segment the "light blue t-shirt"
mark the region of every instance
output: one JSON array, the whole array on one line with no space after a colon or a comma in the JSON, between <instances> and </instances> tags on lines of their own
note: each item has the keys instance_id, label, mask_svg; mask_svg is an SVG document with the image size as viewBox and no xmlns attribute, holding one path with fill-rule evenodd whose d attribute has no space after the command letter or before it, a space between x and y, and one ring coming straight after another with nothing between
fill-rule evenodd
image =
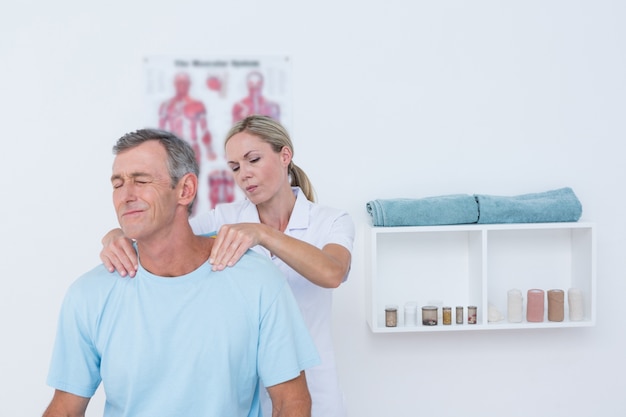
<instances>
[{"instance_id":1,"label":"light blue t-shirt","mask_svg":"<svg viewBox=\"0 0 626 417\"><path fill-rule=\"evenodd\" d=\"M53 388L90 398L102 381L106 395L105 416L160 417L188 416L199 417L215 417L260 416L259 399L259 380L270 386L296 378L303 369L319 364L319 358L289 287L279 271L270 261L249 250L234 267L215 273L207 262L188 275L175 278L157 277L140 267L134 279L121 279L117 273L111 274L101 265L81 277L69 288L62 306L54 350L47 382Z\"/></svg>"}]
</instances>

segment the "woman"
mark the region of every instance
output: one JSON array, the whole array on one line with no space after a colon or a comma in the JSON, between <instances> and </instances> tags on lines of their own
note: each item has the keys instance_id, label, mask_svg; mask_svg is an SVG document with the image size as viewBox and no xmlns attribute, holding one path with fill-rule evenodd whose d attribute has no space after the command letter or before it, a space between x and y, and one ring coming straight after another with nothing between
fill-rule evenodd
<instances>
[{"instance_id":1,"label":"woman","mask_svg":"<svg viewBox=\"0 0 626 417\"><path fill-rule=\"evenodd\" d=\"M209 233L219 229L209 260L216 271L234 265L246 250L251 248L267 255L284 273L295 296L322 360L321 365L307 370L306 375L313 403L312 417L345 417L342 394L338 386L331 335L332 289L338 287L347 277L350 267L352 246L354 239L354 224L347 212L315 204L313 190L306 174L292 162L293 147L287 131L278 123L269 117L253 115L235 124L228 133L225 143L226 159L237 184L245 194L247 200L220 205L206 213L197 215L190 221L195 233ZM118 229L109 233L103 240L102 260L109 270L117 269L121 274L135 275L137 260L131 245ZM264 415L272 415L268 396L264 405Z\"/></svg>"}]
</instances>

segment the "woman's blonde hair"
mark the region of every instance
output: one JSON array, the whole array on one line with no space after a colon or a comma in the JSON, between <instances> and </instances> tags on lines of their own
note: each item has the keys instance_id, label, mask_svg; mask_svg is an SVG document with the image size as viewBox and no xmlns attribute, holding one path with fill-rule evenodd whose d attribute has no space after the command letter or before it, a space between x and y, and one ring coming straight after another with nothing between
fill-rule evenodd
<instances>
[{"instance_id":1,"label":"woman's blonde hair","mask_svg":"<svg viewBox=\"0 0 626 417\"><path fill-rule=\"evenodd\" d=\"M231 137L240 132L246 132L256 136L271 146L274 151L278 153L285 147L289 149L293 157L294 151L292 142L287 131L280 123L269 117L258 115L251 115L233 125L226 136L225 145ZM288 167L291 186L295 186L300 187L308 200L315 202L315 193L312 185L306 173L294 163L293 158Z\"/></svg>"}]
</instances>

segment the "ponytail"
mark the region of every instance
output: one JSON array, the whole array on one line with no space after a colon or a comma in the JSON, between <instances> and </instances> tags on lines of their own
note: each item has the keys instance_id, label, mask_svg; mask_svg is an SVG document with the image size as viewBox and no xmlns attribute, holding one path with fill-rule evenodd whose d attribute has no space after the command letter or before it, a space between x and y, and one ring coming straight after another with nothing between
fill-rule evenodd
<instances>
[{"instance_id":1,"label":"ponytail","mask_svg":"<svg viewBox=\"0 0 626 417\"><path fill-rule=\"evenodd\" d=\"M291 186L295 186L300 187L305 196L309 201L314 202L316 201L314 189L308 177L305 172L292 161L289 165L289 172L291 180Z\"/></svg>"}]
</instances>

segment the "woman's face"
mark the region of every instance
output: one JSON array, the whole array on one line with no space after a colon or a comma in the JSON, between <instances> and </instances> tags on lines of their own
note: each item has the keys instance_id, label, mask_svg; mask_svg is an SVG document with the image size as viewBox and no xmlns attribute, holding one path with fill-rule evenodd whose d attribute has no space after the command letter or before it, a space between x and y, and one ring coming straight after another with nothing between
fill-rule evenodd
<instances>
[{"instance_id":1,"label":"woman's face","mask_svg":"<svg viewBox=\"0 0 626 417\"><path fill-rule=\"evenodd\" d=\"M225 149L227 162L238 186L242 189L249 200L256 205L268 201L277 194L282 187L289 186L287 168L291 160L291 152L286 146L277 154L270 145L257 136L244 131L233 135L226 144Z\"/></svg>"}]
</instances>

